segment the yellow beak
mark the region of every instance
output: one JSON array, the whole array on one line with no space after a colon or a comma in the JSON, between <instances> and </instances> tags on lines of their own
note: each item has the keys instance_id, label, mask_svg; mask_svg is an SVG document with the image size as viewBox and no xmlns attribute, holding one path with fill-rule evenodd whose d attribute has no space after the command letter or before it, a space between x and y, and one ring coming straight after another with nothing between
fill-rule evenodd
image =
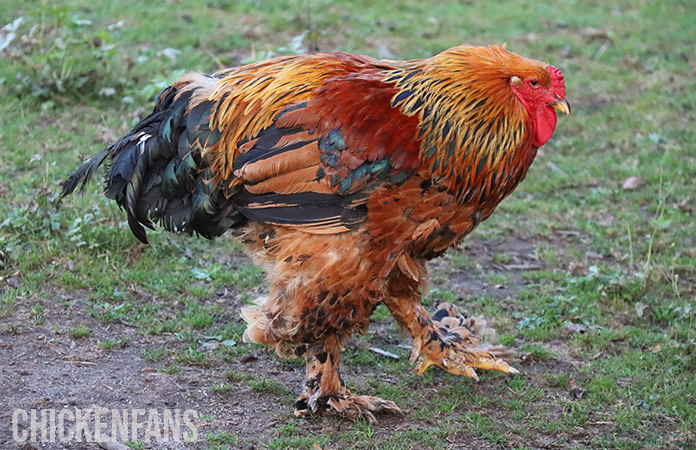
<instances>
[{"instance_id":1,"label":"yellow beak","mask_svg":"<svg viewBox=\"0 0 696 450\"><path fill-rule=\"evenodd\" d=\"M565 114L568 115L571 113L571 109L569 104L567 100L566 99L562 99L553 104L554 107Z\"/></svg>"}]
</instances>

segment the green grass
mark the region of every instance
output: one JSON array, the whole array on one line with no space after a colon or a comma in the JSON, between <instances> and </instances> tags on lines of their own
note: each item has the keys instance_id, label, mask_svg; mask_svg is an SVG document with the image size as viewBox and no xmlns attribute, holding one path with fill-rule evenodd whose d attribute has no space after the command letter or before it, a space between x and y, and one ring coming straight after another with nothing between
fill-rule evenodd
<instances>
[{"instance_id":1,"label":"green grass","mask_svg":"<svg viewBox=\"0 0 696 450\"><path fill-rule=\"evenodd\" d=\"M210 434L207 436L208 442L214 446L213 448L224 448L223 445L228 445L233 446L237 445L238 441L238 437L234 434L228 431L224 430L214 434Z\"/></svg>"},{"instance_id":2,"label":"green grass","mask_svg":"<svg viewBox=\"0 0 696 450\"><path fill-rule=\"evenodd\" d=\"M169 351L164 347L160 347L158 348L154 348L141 351L140 356L144 359L148 361L158 361L164 359L168 355Z\"/></svg>"},{"instance_id":3,"label":"green grass","mask_svg":"<svg viewBox=\"0 0 696 450\"><path fill-rule=\"evenodd\" d=\"M516 348L523 376L482 375L478 385L431 369L419 378L409 373L408 351L395 347L400 342L386 307L375 311L375 334L356 339L343 355L349 387L361 393L385 396L412 410L401 420L390 419L372 428L363 423L338 425L334 419L299 420L275 411L273 431L217 429L206 437L209 448L312 448L315 441L324 448L384 449L449 448L466 442L475 447L535 448L551 441L554 446L624 449L693 446L696 423L696 249L696 193L696 80L693 76L693 50L696 46L696 7L690 1L542 2L528 0L495 2L417 1L390 2L321 0L130 2L67 0L59 2L6 0L0 13L0 27L22 17L17 37L0 56L0 266L0 330L9 335L64 334L114 356L133 345L139 358L161 364L163 373L177 378L194 369L210 374L213 397L229 397L242 388L246 399L264 404L278 398L288 404L297 391L280 375L238 363L251 350L274 363L299 370L297 362L280 363L257 347L243 344L238 308L264 292L263 273L242 255L240 246L227 238L211 242L149 231L150 246L142 246L128 231L123 212L102 197L96 184L59 204L60 184L80 161L123 133L148 111L155 93L184 70L213 71L220 67L310 49L350 51L390 58L421 58L463 42L482 44L507 42L510 50L557 65L565 74L573 115L559 118L556 134L541 152L524 183L476 232L437 266L423 303L432 308L441 301L453 301L473 315L483 315L496 326L500 343ZM372 345L401 355L395 362L367 350ZM637 189L623 190L623 180L638 175L643 182ZM110 334L119 326L134 331L127 338ZM161 53L166 47L180 51L174 60ZM204 344L236 343L210 352ZM583 391L580 399L569 395L574 384ZM329 438L320 428L339 430Z\"/></svg>"},{"instance_id":4,"label":"green grass","mask_svg":"<svg viewBox=\"0 0 696 450\"><path fill-rule=\"evenodd\" d=\"M70 336L75 339L78 339L83 338L89 335L92 331L92 329L86 325L78 325L69 332Z\"/></svg>"}]
</instances>

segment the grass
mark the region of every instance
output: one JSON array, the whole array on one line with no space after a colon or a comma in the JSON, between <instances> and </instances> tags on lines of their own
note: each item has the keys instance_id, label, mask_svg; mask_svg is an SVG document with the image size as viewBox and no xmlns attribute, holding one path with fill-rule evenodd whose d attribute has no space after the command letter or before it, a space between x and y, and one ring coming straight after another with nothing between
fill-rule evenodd
<instances>
[{"instance_id":1,"label":"grass","mask_svg":"<svg viewBox=\"0 0 696 450\"><path fill-rule=\"evenodd\" d=\"M228 431L221 431L216 434L209 434L207 437L209 443L215 446L219 446L213 448L224 448L223 445L236 445L238 442L238 437L234 434Z\"/></svg>"},{"instance_id":2,"label":"grass","mask_svg":"<svg viewBox=\"0 0 696 450\"><path fill-rule=\"evenodd\" d=\"M270 373L238 361L253 350L274 361L258 347L243 345L238 308L264 292L264 275L243 256L240 246L225 238L212 242L150 231L151 246L142 246L129 234L123 213L101 196L96 186L59 204L60 182L86 157L125 132L149 110L152 96L184 70L210 71L275 55L319 49L351 51L382 57L421 58L460 43L507 43L510 50L553 63L564 71L573 116L560 118L554 138L543 148L526 181L470 238L434 266L433 287L423 300L431 309L440 301L454 301L473 315L481 314L494 323L502 343L516 347L523 377L484 374L478 385L433 370L414 378L386 308L375 311L375 333L355 340L343 356L354 390L387 397L412 410L406 417L370 428L364 423L338 425L332 418L301 422L284 413L272 412L276 425L266 430L217 428L206 438L210 449L252 445L263 448L328 448L383 449L478 447L688 448L696 440L696 341L696 233L694 181L696 177L696 81L693 76L696 7L687 1L541 2L527 0L495 2L385 2L322 0L132 2L126 7L115 2L74 0L58 2L6 0L0 15L0 27L22 17L14 39L0 55L0 146L0 333L19 336L46 329L52 337L63 330L82 346L95 345L108 354L121 355L134 345L138 357L178 380L192 367L213 375L209 391L226 398L241 392L251 402L288 401L293 394L281 373ZM402 356L389 361L367 350L374 345ZM622 189L623 181L637 175L643 183L635 189ZM583 391L580 399L569 395L574 384ZM108 333L122 328L133 331L126 337ZM293 370L301 370L300 362L279 363ZM322 427L341 431L328 438Z\"/></svg>"},{"instance_id":3,"label":"grass","mask_svg":"<svg viewBox=\"0 0 696 450\"><path fill-rule=\"evenodd\" d=\"M78 339L83 338L89 335L92 331L93 330L86 325L82 324L78 325L69 332L70 336L74 338L74 339Z\"/></svg>"}]
</instances>

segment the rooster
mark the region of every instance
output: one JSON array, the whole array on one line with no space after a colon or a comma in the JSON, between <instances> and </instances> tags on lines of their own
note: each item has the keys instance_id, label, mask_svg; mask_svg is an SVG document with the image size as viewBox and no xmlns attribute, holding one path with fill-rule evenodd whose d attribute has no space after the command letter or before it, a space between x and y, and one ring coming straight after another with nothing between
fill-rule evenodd
<instances>
[{"instance_id":1,"label":"rooster","mask_svg":"<svg viewBox=\"0 0 696 450\"><path fill-rule=\"evenodd\" d=\"M420 302L427 277L426 262L458 244L523 180L539 148L551 138L556 125L556 110L569 114L563 75L556 67L516 55L499 46L458 46L424 60L390 61L343 53L326 53L281 57L211 74L187 74L158 95L153 112L119 141L92 157L63 184L63 196L84 185L107 157L110 161L105 180L105 194L124 208L132 233L147 244L145 228L158 223L168 230L214 238L230 230L268 275L269 295L242 310L247 341L273 346L281 356L306 356L306 380L295 406L297 416L325 411L374 421L374 413L401 411L393 401L351 393L339 375L340 353L354 332L366 332L373 309L382 302L413 339L411 360L418 375L433 364L455 375L477 378L474 368L518 373L500 357L502 352L483 343L476 322L459 315L453 305L443 304L431 318Z\"/></svg>"}]
</instances>

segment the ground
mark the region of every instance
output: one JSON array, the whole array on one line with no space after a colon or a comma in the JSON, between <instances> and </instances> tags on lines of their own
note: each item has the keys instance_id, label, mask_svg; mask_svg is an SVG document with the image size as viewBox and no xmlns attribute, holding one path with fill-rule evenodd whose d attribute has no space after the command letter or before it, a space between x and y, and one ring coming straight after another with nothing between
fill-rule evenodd
<instances>
[{"instance_id":1,"label":"ground","mask_svg":"<svg viewBox=\"0 0 696 450\"><path fill-rule=\"evenodd\" d=\"M4 448L61 448L60 444L17 444L12 440L11 419L14 409L119 408L194 409L200 434L195 441L161 445L144 439L126 443L133 448L240 449L397 449L696 448L696 237L696 149L695 6L686 1L554 2L511 1L499 2L405 0L397 6L384 2L321 0L142 2L126 5L98 0L30 3L10 0L0 13L0 36L0 182L0 442ZM400 332L383 306L376 310L370 332L353 340L345 353L343 372L352 390L395 400L405 411L404 416L380 416L376 425L327 417L295 419L291 402L300 391L304 368L301 360L282 360L260 347L243 343L239 308L265 292L264 278L229 237L209 242L160 232L150 233L151 246L143 246L129 234L123 213L100 196L96 182L82 195L59 202L60 182L87 156L118 137L148 112L154 94L184 70L209 71L278 54L341 50L388 58L421 58L462 42L481 44L507 42L510 50L554 64L564 72L573 115L560 118L556 134L543 148L524 183L463 245L431 263L431 288L425 299L431 310L439 300L451 301L470 314L484 316L498 331L498 341L514 349L519 376L483 373L478 383L431 369L418 378L409 371L407 337ZM373 352L371 346L399 355L397 360ZM71 443L66 448L96 448L95 444Z\"/></svg>"}]
</instances>

